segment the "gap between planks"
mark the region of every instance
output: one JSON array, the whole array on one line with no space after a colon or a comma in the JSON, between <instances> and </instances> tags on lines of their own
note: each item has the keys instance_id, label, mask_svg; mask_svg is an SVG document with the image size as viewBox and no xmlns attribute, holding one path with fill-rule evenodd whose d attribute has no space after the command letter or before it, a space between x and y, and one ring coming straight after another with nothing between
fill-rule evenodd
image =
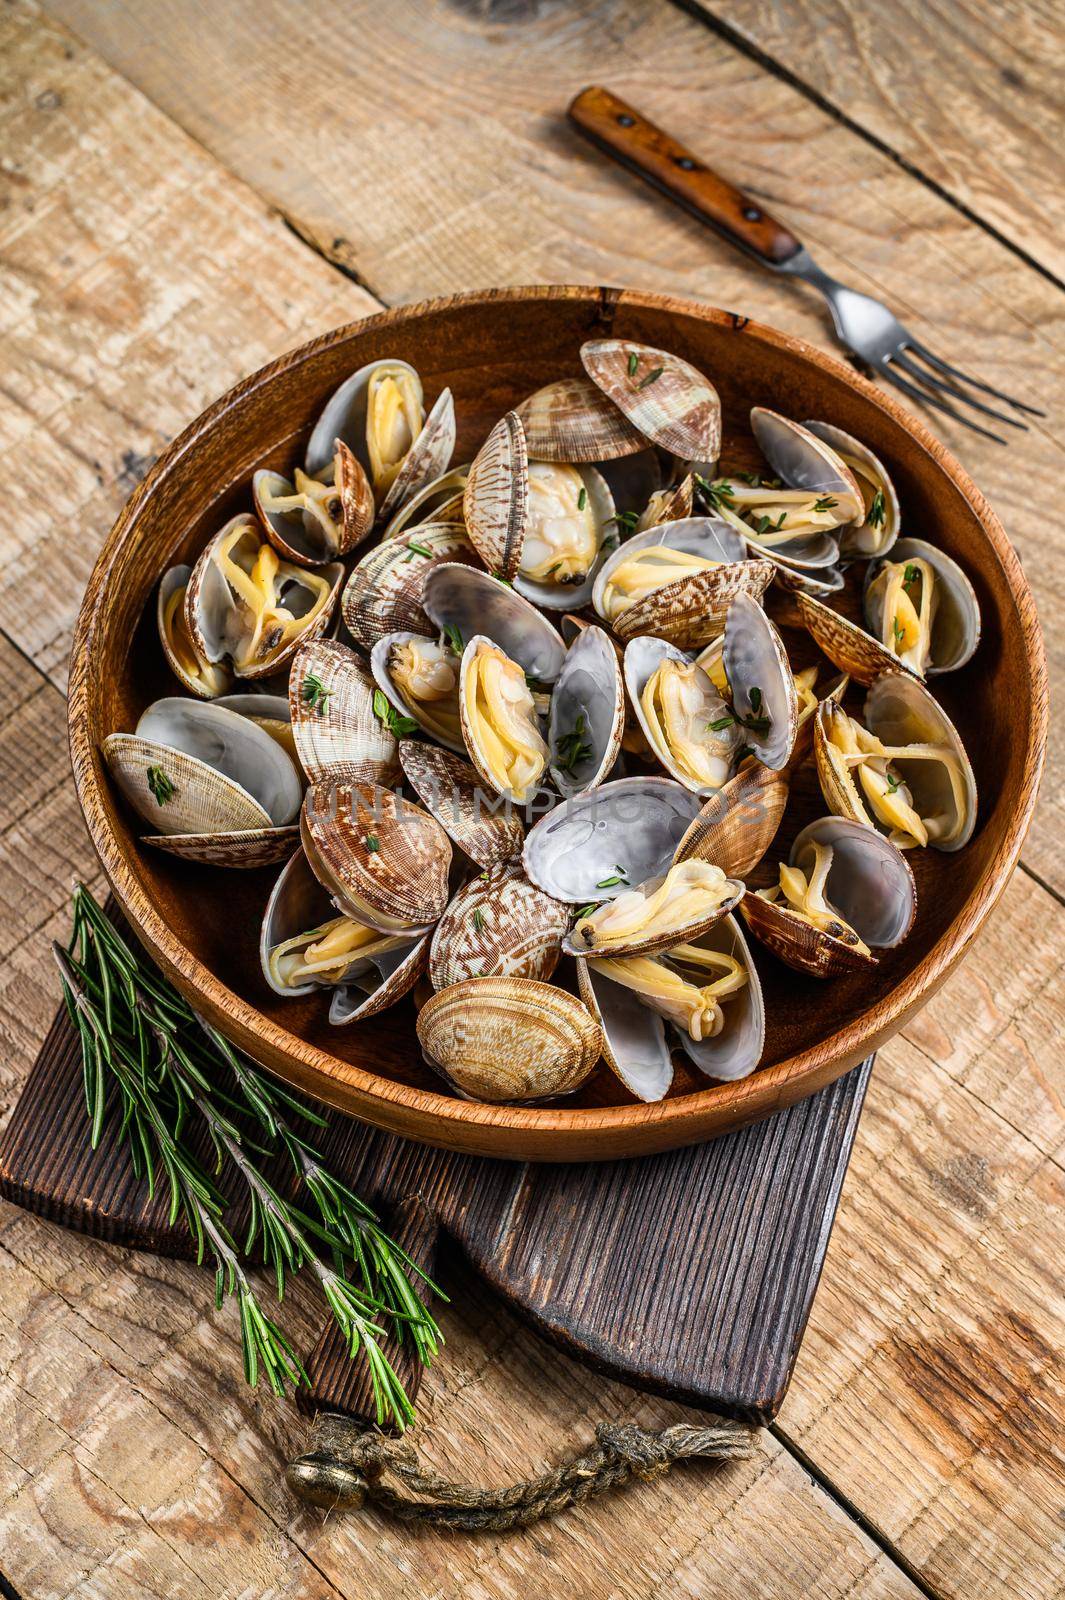
<instances>
[{"instance_id":1,"label":"gap between planks","mask_svg":"<svg viewBox=\"0 0 1065 1600\"><path fill-rule=\"evenodd\" d=\"M1065 291L1065 282L986 218L885 140L841 109L811 84L756 44L730 23L715 15L702 0L669 0L673 6L704 26L732 48L769 73L786 83L846 129L860 137L911 177L918 181L967 220L1060 290Z\"/></svg>"}]
</instances>

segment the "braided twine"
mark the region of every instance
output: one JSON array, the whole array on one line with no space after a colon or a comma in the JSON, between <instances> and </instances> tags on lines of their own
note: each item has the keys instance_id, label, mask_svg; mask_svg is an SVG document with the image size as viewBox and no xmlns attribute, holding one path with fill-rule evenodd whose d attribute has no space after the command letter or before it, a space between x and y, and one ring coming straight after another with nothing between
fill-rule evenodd
<instances>
[{"instance_id":1,"label":"braided twine","mask_svg":"<svg viewBox=\"0 0 1065 1600\"><path fill-rule=\"evenodd\" d=\"M742 1459L753 1453L753 1431L737 1423L718 1419L704 1426L678 1424L656 1433L634 1424L598 1424L594 1448L549 1471L502 1488L484 1489L456 1483L421 1467L411 1445L359 1427L344 1417L321 1415L317 1422L314 1450L290 1464L288 1484L304 1498L325 1507L358 1507L367 1501L401 1521L464 1531L505 1531L522 1527L580 1504L607 1489L619 1487L636 1478L653 1482L668 1472L675 1461L696 1457L719 1461Z\"/></svg>"}]
</instances>

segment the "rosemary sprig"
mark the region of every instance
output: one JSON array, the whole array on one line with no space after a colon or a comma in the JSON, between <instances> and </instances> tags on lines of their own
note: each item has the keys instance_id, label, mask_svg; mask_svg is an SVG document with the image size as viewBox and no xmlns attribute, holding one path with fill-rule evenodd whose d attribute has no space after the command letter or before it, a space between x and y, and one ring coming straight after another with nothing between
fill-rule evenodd
<instances>
[{"instance_id":1,"label":"rosemary sprig","mask_svg":"<svg viewBox=\"0 0 1065 1600\"><path fill-rule=\"evenodd\" d=\"M162 767L157 765L151 765L146 769L148 786L157 803L161 806L168 804L176 792L175 785Z\"/></svg>"},{"instance_id":2,"label":"rosemary sprig","mask_svg":"<svg viewBox=\"0 0 1065 1600\"><path fill-rule=\"evenodd\" d=\"M330 1171L301 1125L323 1127L325 1119L235 1051L117 931L88 890L75 887L72 945L54 947L68 1011L80 1037L92 1147L100 1141L110 1091L117 1091L120 1111L119 1136L129 1147L134 1168L153 1193L161 1181L169 1188L171 1222L184 1214L195 1242L197 1259L214 1258L216 1304L233 1295L238 1303L245 1376L253 1386L262 1372L278 1395L309 1380L290 1343L265 1310L244 1261L261 1259L273 1274L279 1302L292 1275L304 1269L313 1274L353 1356L361 1354L368 1363L379 1423L391 1420L403 1428L414 1416L409 1399L380 1344L387 1325L428 1364L440 1346L439 1328L410 1285L414 1273L439 1293L411 1259L380 1227L370 1208ZM224 1200L216 1178L227 1164L238 1174L249 1200L249 1226L243 1242L235 1241L224 1219ZM284 1152L293 1171L294 1196L307 1195L307 1210L267 1178L262 1158ZM193 1115L205 1123L217 1160L213 1177L190 1147L186 1131Z\"/></svg>"}]
</instances>

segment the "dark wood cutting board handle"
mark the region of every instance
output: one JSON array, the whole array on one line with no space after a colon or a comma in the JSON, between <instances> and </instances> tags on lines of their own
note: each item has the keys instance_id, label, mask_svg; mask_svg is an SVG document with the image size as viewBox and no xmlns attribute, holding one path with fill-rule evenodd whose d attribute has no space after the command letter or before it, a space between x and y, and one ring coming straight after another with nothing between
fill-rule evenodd
<instances>
[{"instance_id":1,"label":"dark wood cutting board handle","mask_svg":"<svg viewBox=\"0 0 1065 1600\"><path fill-rule=\"evenodd\" d=\"M780 268L803 249L801 242L757 202L710 169L705 162L610 91L597 85L583 89L567 108L571 121L596 145L727 238L732 243L771 268Z\"/></svg>"},{"instance_id":2,"label":"dark wood cutting board handle","mask_svg":"<svg viewBox=\"0 0 1065 1600\"><path fill-rule=\"evenodd\" d=\"M364 1359L352 1357L336 1322L331 1319L320 1335L305 1364L311 1384L296 1391L300 1409L310 1415L326 1412L344 1416L368 1427L376 1425L376 1413L368 1365ZM430 1273L439 1229L436 1219L418 1196L409 1196L395 1206L389 1219L389 1231L397 1243L425 1272ZM382 1348L413 1404L416 1400L423 1367L413 1355L391 1332L382 1343ZM416 1294L425 1300L423 1280L412 1272L409 1277Z\"/></svg>"}]
</instances>

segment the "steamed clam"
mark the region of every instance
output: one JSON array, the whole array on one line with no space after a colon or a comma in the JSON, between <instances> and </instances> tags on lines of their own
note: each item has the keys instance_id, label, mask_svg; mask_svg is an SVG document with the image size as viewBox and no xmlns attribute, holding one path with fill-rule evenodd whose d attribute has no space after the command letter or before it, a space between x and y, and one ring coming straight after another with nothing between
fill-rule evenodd
<instances>
[{"instance_id":1,"label":"steamed clam","mask_svg":"<svg viewBox=\"0 0 1065 1600\"><path fill-rule=\"evenodd\" d=\"M271 675L286 665L301 643L324 632L330 621L344 573L338 562L313 571L281 560L274 546L263 538L258 522L248 516L237 516L210 541L191 572L185 594L185 624L199 656L211 665L226 664L237 677L254 678Z\"/></svg>"},{"instance_id":2,"label":"steamed clam","mask_svg":"<svg viewBox=\"0 0 1065 1600\"><path fill-rule=\"evenodd\" d=\"M862 974L908 934L917 904L908 848L962 849L976 828L976 784L959 734L924 681L968 663L980 639L973 586L935 543L900 537L902 513L886 464L831 422L799 423L759 405L750 413L763 471L718 475L720 408L711 378L674 353L613 337L589 340L562 375L486 428L468 466L451 467L457 427L447 389L428 407L417 371L398 357L369 362L327 398L301 463L272 458L252 476L244 510L213 535L194 564L166 572L156 599L160 645L185 693L151 704L132 733L111 733L102 750L118 786L159 847L208 865L283 863L260 928L263 982L343 1026L413 995L424 1058L458 1094L491 1101L536 1101L577 1091L602 1057L632 1095L654 1102L699 1074L721 1083L754 1071L767 1056L762 946L805 975ZM829 811L773 859L774 840L813 791L798 767L812 751Z\"/></svg>"},{"instance_id":3,"label":"steamed clam","mask_svg":"<svg viewBox=\"0 0 1065 1600\"><path fill-rule=\"evenodd\" d=\"M976 787L972 769L958 733L942 708L917 680L894 673L876 680L867 695L861 721L830 700L820 705L815 726L815 749L819 777L826 802L835 813L871 827L879 825L901 849L931 845L946 852L960 849L971 837L976 821Z\"/></svg>"},{"instance_id":4,"label":"steamed clam","mask_svg":"<svg viewBox=\"0 0 1065 1600\"><path fill-rule=\"evenodd\" d=\"M460 673L460 714L463 737L474 766L493 791L521 804L534 794L547 767L550 752L540 730L534 699L521 666L485 637L476 635L467 645L462 658Z\"/></svg>"}]
</instances>

